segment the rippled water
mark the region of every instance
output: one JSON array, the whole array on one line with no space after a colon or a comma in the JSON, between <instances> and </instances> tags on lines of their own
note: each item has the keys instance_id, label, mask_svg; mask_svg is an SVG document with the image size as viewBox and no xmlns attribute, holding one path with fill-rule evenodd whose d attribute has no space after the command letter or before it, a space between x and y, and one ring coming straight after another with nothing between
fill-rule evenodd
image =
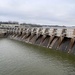
<instances>
[{"instance_id":1,"label":"rippled water","mask_svg":"<svg viewBox=\"0 0 75 75\"><path fill-rule=\"evenodd\" d=\"M12 40L6 39L0 39L0 75L75 75L75 56L69 55L68 54L53 50L48 49L41 47L28 44L26 44L22 42Z\"/></svg>"}]
</instances>

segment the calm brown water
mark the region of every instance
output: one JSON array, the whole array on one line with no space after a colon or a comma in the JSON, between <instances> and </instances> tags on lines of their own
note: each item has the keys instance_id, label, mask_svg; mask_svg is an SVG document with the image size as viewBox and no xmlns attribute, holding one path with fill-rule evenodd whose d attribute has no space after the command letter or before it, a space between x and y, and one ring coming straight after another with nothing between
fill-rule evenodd
<instances>
[{"instance_id":1,"label":"calm brown water","mask_svg":"<svg viewBox=\"0 0 75 75\"><path fill-rule=\"evenodd\" d=\"M65 53L62 53L58 51L48 49L32 45L23 43L23 42L16 41L7 39L0 39L0 75L75 75L75 56L69 55Z\"/></svg>"}]
</instances>

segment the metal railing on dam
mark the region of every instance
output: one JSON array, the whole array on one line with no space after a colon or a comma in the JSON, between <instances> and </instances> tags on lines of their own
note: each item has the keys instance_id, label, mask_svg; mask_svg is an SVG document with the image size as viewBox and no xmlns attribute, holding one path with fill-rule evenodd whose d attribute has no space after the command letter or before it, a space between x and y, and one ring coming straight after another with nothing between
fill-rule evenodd
<instances>
[{"instance_id":1,"label":"metal railing on dam","mask_svg":"<svg viewBox=\"0 0 75 75\"><path fill-rule=\"evenodd\" d=\"M15 39L23 41L27 43L33 44L45 47L52 49L58 50L69 53L75 54L75 28L65 27L31 27L17 26L19 27L15 27L11 28L12 27L4 28L4 30L5 30L7 35L8 35L9 38Z\"/></svg>"}]
</instances>

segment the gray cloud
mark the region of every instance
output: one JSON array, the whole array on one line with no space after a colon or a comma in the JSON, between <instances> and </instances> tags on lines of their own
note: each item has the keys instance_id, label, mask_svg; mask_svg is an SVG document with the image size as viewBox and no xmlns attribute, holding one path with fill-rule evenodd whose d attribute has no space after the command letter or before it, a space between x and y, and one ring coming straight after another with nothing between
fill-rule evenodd
<instances>
[{"instance_id":1,"label":"gray cloud","mask_svg":"<svg viewBox=\"0 0 75 75\"><path fill-rule=\"evenodd\" d=\"M0 20L4 21L13 20L21 22L35 23L40 24L51 24L66 25L75 25L75 1L73 0L0 0Z\"/></svg>"}]
</instances>

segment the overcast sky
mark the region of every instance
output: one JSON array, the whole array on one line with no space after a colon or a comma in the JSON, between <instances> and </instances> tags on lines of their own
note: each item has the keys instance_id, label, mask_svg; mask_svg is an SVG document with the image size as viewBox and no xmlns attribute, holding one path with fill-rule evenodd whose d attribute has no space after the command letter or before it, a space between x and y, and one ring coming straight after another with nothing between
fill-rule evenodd
<instances>
[{"instance_id":1,"label":"overcast sky","mask_svg":"<svg viewBox=\"0 0 75 75\"><path fill-rule=\"evenodd\" d=\"M50 24L55 25L53 24L58 25L66 25L68 26L75 25L75 0L0 0L0 21L16 21L30 23L43 24L47 24L52 25Z\"/></svg>"}]
</instances>

